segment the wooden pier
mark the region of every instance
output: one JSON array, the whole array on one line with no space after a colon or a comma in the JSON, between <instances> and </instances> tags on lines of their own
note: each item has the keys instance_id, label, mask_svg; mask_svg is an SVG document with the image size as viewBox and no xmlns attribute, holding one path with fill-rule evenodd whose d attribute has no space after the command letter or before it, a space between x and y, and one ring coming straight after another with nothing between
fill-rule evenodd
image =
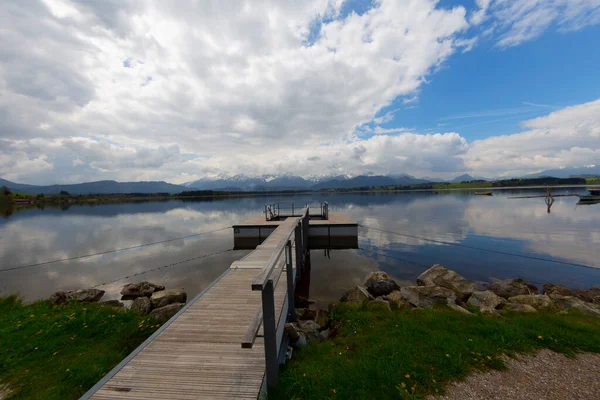
<instances>
[{"instance_id":1,"label":"wooden pier","mask_svg":"<svg viewBox=\"0 0 600 400\"><path fill-rule=\"evenodd\" d=\"M299 217L304 210L308 208L310 213L309 218L308 245L309 249L341 249L358 248L358 224L340 212L330 212L328 202L322 202L312 206L308 205L299 206L292 203L266 205L264 215L255 217L233 226L234 232L234 249L253 249L280 226L288 218Z\"/></svg>"},{"instance_id":2,"label":"wooden pier","mask_svg":"<svg viewBox=\"0 0 600 400\"><path fill-rule=\"evenodd\" d=\"M81 399L183 399L216 398L256 399L261 393L276 385L279 365L284 362L288 344L283 330L285 322L294 317L294 288L303 268L308 250L309 212L307 207L301 216L282 219L270 235L252 252L242 259L233 263L229 269L197 296L84 395Z\"/></svg>"}]
</instances>

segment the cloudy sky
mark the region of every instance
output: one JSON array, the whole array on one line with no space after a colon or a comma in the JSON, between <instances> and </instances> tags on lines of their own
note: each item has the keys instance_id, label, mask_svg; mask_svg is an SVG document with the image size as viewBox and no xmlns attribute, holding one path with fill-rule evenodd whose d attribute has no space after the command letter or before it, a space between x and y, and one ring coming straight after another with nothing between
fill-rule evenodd
<instances>
[{"instance_id":1,"label":"cloudy sky","mask_svg":"<svg viewBox=\"0 0 600 400\"><path fill-rule=\"evenodd\" d=\"M464 173L486 176L509 176L562 167L599 164L600 155L600 0L379 0L249 1L1 0L0 15L0 177L25 184L70 183L101 179L132 180L163 180L180 183L215 175L290 173L302 176L402 172L418 176L449 177Z\"/></svg>"}]
</instances>

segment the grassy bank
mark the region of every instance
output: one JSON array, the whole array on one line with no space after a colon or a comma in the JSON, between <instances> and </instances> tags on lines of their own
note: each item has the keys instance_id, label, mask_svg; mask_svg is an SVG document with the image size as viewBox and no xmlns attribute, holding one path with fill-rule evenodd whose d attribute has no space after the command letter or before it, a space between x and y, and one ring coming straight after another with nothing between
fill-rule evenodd
<instances>
[{"instance_id":1,"label":"grassy bank","mask_svg":"<svg viewBox=\"0 0 600 400\"><path fill-rule=\"evenodd\" d=\"M88 304L70 303L60 306L55 306L48 302L43 301L25 305L16 296L0 297L0 383L8 386L11 392L10 399L76 399L84 393L158 328L158 325L146 317L99 304Z\"/></svg>"},{"instance_id":2,"label":"grassy bank","mask_svg":"<svg viewBox=\"0 0 600 400\"><path fill-rule=\"evenodd\" d=\"M462 314L445 308L413 311L397 310L391 313L386 310L352 306L343 303L332 312L332 323L339 330L335 340L312 344L294 354L294 358L281 373L277 392L273 397L281 399L323 399L332 398L355 399L374 399L423 398L429 394L441 393L445 383L465 376L471 371L479 369L503 369L503 361L497 357L503 354L525 353L545 348L573 356L579 351L600 352L600 320L578 314L556 315L549 313L513 313L501 318L488 316Z\"/></svg>"}]
</instances>

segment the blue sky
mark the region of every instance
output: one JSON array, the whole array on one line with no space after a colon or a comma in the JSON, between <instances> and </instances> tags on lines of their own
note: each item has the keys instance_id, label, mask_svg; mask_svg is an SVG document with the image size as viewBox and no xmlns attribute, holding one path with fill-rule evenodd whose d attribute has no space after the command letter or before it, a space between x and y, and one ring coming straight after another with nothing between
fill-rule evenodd
<instances>
[{"instance_id":1,"label":"blue sky","mask_svg":"<svg viewBox=\"0 0 600 400\"><path fill-rule=\"evenodd\" d=\"M494 37L486 37L480 40L471 51L455 54L438 70L429 77L429 82L420 88L417 100L405 105L405 97L399 97L389 106L382 109L378 117L396 109L394 121L379 125L385 128L407 128L421 132L456 131L470 141L498 135L516 133L522 130L521 121L546 115L550 112L569 106L596 100L600 93L600 26L595 25L578 31L561 33L551 28L541 36L514 47L504 48L498 47ZM441 1L441 6L467 5L475 2Z\"/></svg>"},{"instance_id":2,"label":"blue sky","mask_svg":"<svg viewBox=\"0 0 600 400\"><path fill-rule=\"evenodd\" d=\"M154 180L182 183L198 179L238 175L292 174L301 176L406 173L416 176L451 178L465 173L489 177L519 176L549 169L597 165L600 153L600 0L372 0L238 1L235 6L216 0L196 1L84 2L72 0L5 0L0 3L0 20L7 22L0 31L0 177L17 182L37 184L66 183L106 179L123 181Z\"/></svg>"}]
</instances>

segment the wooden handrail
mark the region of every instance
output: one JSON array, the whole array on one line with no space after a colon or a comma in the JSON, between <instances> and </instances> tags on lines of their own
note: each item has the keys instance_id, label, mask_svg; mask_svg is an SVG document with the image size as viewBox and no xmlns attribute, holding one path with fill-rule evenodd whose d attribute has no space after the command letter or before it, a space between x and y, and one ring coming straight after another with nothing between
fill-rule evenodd
<instances>
[{"instance_id":1,"label":"wooden handrail","mask_svg":"<svg viewBox=\"0 0 600 400\"><path fill-rule=\"evenodd\" d=\"M294 294L296 281L296 274L301 271L304 260L304 253L308 248L309 208L305 207L302 217L295 218L295 222L277 245L260 273L251 286L253 291L261 290L261 309L255 314L250 323L241 344L241 348L252 348L262 324L263 328L266 370L265 375L267 387L271 389L275 387L277 383L278 368L282 349L282 343L285 337L283 328L285 323L291 318L295 318ZM283 271L283 265L279 270L273 273L280 262L282 254L285 254L285 261L287 285L285 298L278 318L276 318L275 301L275 289ZM293 267L293 246L291 237L295 233L296 253L296 272Z\"/></svg>"},{"instance_id":2,"label":"wooden handrail","mask_svg":"<svg viewBox=\"0 0 600 400\"><path fill-rule=\"evenodd\" d=\"M286 244L290 239L295 230L296 225L301 221L301 218L297 218L296 224L287 232L274 250L261 272L254 281L251 286L252 291L263 290L268 280L270 275L274 268L277 264L280 259Z\"/></svg>"}]
</instances>

